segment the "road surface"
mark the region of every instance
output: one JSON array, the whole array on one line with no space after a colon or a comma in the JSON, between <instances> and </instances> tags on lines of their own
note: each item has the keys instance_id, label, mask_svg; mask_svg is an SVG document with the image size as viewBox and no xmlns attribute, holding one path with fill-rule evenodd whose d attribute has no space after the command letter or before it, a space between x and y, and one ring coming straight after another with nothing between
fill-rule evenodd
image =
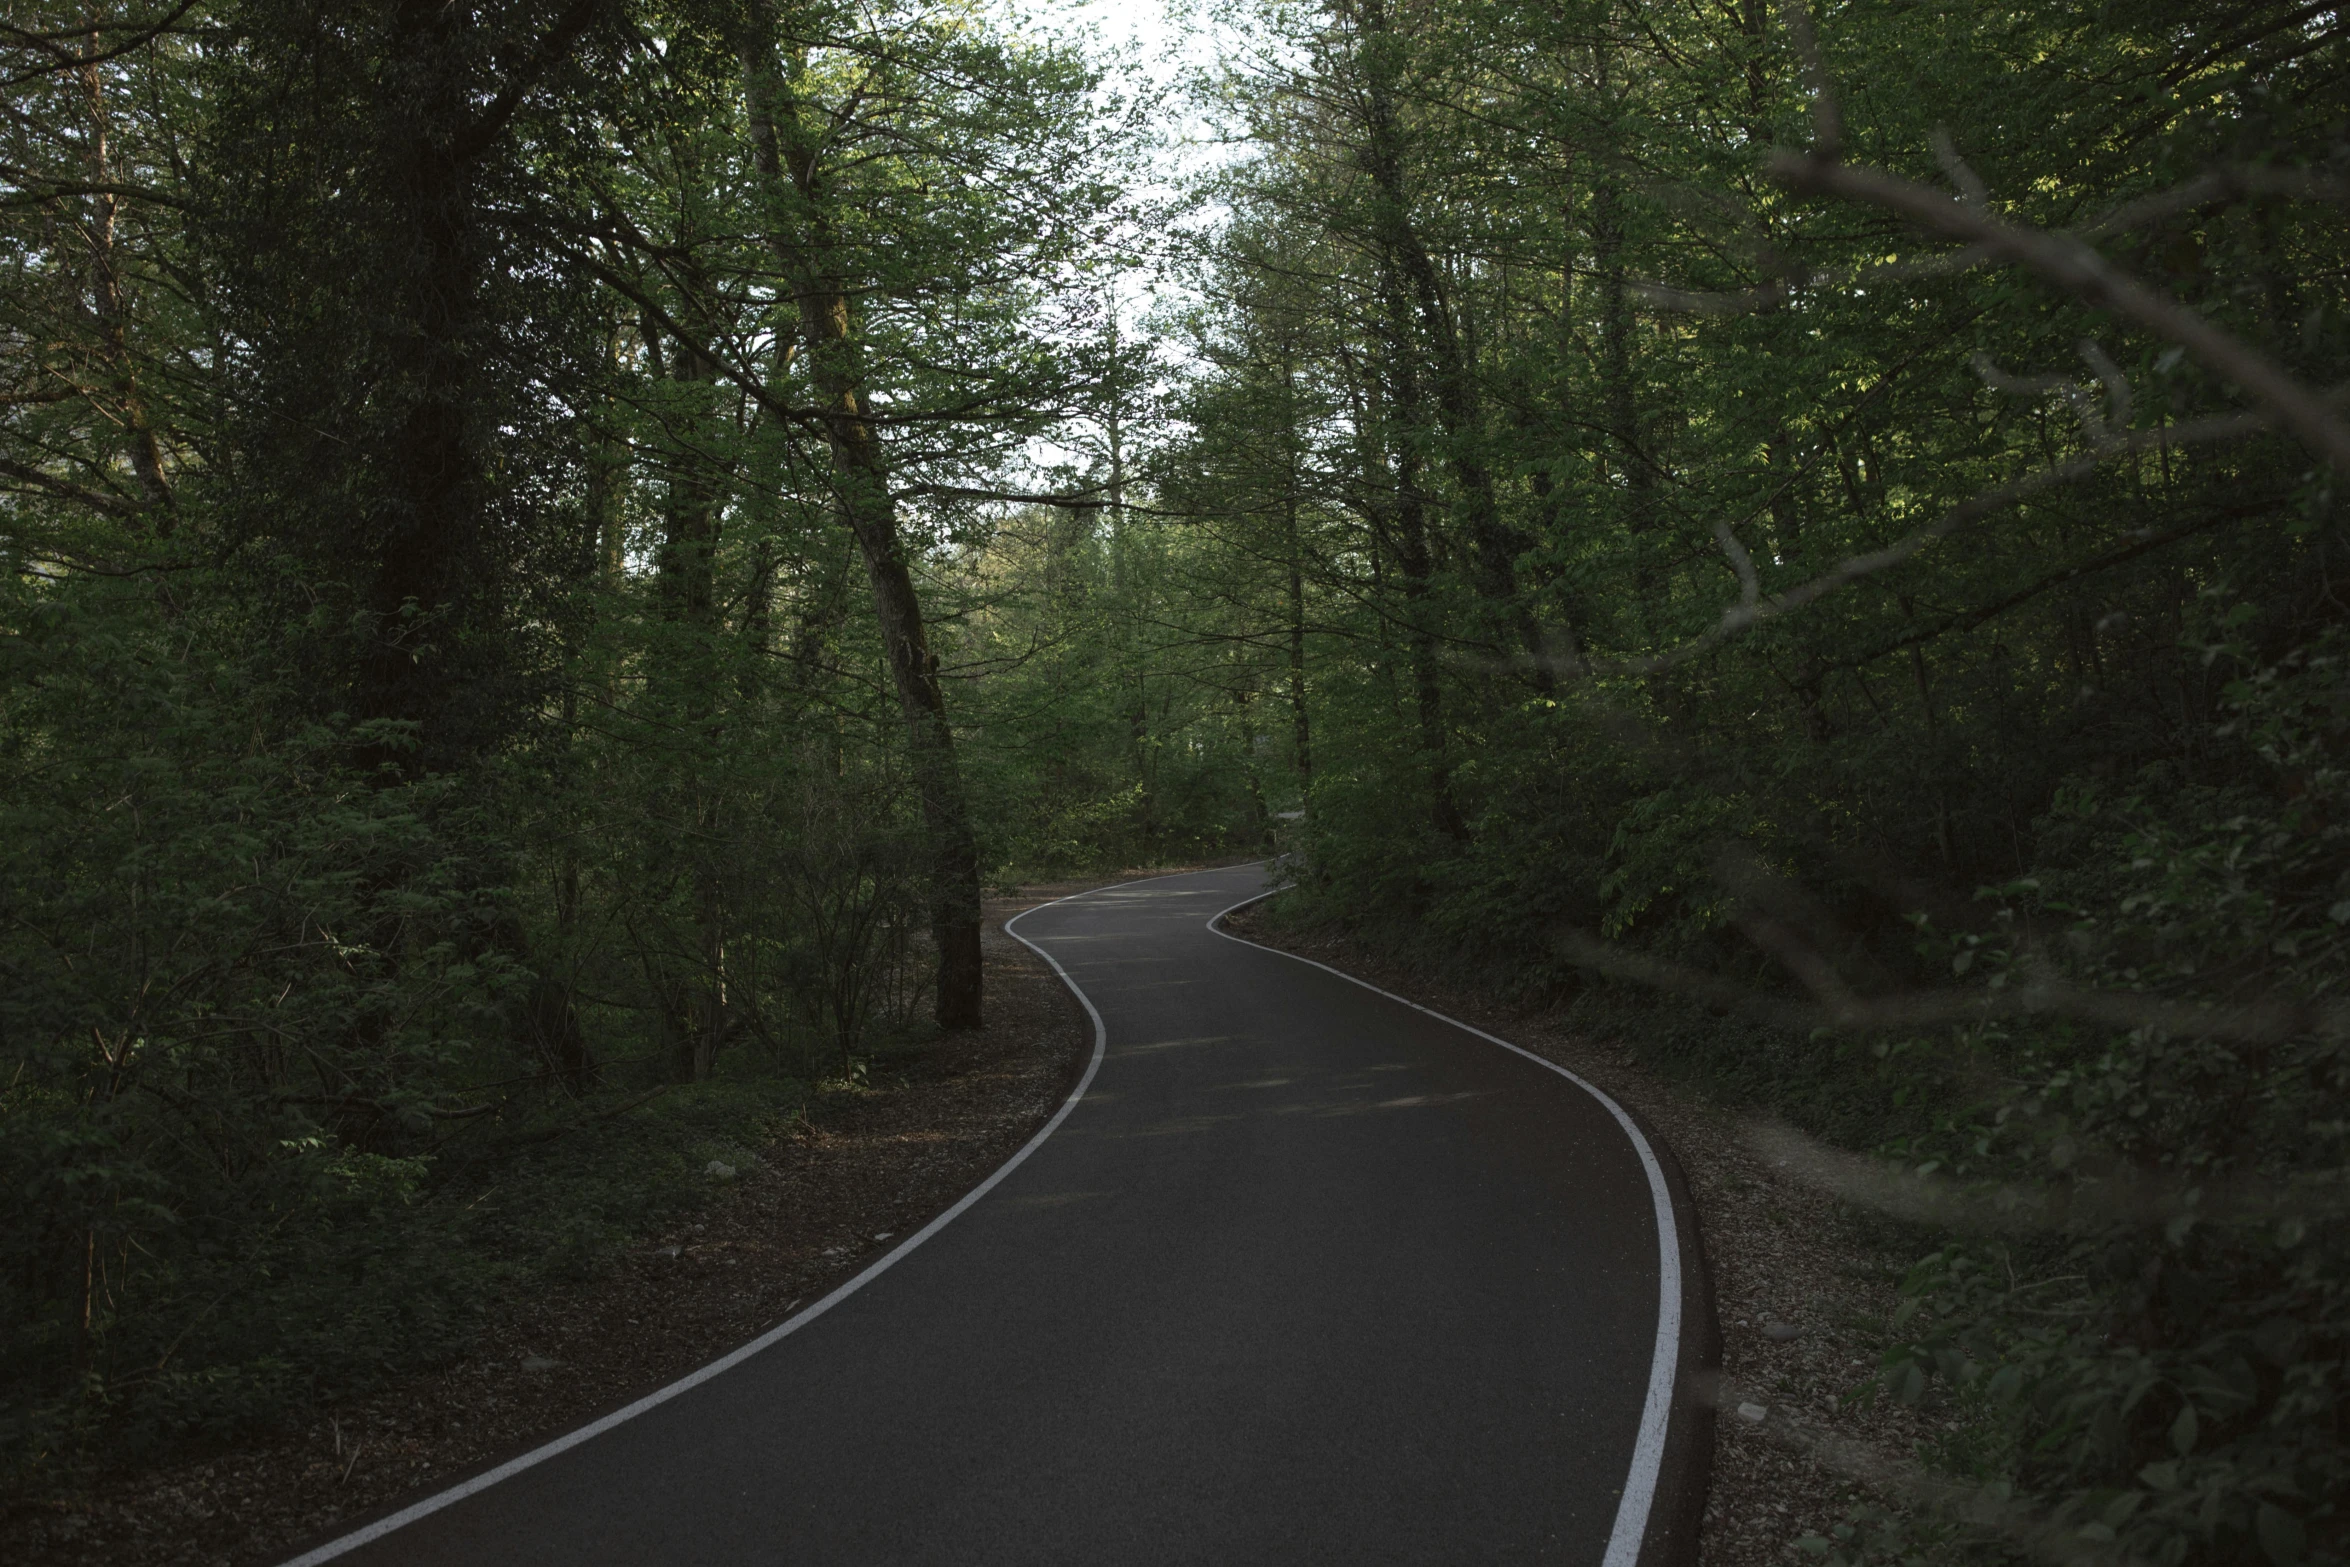
<instances>
[{"instance_id":1,"label":"road surface","mask_svg":"<svg viewBox=\"0 0 2350 1567\"><path fill-rule=\"evenodd\" d=\"M1264 889L1261 866L1126 883L1028 912L1014 931L1051 958L1099 1014L1096 1066L1059 1123L977 1200L716 1375L457 1498L429 1498L393 1529L335 1541L297 1561L381 1564L750 1564L1573 1563L1626 1567L1686 1552L1688 1414L1677 1414L1668 1453L1665 1399L1685 1361L1680 1239L1656 1166L1619 1112L1556 1070L1324 969L1211 931L1210 917Z\"/></svg>"}]
</instances>

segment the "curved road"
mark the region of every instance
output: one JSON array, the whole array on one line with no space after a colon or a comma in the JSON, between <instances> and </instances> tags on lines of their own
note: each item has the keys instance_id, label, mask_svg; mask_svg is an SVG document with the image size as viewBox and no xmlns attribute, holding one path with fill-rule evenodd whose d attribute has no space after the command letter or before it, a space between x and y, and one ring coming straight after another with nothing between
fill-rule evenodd
<instances>
[{"instance_id":1,"label":"curved road","mask_svg":"<svg viewBox=\"0 0 2350 1567\"><path fill-rule=\"evenodd\" d=\"M1015 933L1053 959L1097 1012L1097 1063L1060 1121L984 1193L712 1376L549 1456L526 1458L297 1560L434 1564L731 1564L1576 1563L1622 1567L1687 1551L1661 1402L1681 1353L1679 1287L1660 1291L1682 1247L1652 1161L1617 1112L1561 1073L1339 975L1210 931L1210 917L1264 889L1253 865L1109 887L1021 915ZM1682 1415L1670 1446L1694 1450Z\"/></svg>"}]
</instances>

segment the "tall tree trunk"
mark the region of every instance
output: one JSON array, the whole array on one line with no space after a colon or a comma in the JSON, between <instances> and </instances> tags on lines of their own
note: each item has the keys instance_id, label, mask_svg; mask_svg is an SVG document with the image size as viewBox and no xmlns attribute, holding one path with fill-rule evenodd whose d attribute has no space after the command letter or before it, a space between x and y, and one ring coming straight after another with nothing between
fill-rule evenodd
<instances>
[{"instance_id":1,"label":"tall tree trunk","mask_svg":"<svg viewBox=\"0 0 2350 1567\"><path fill-rule=\"evenodd\" d=\"M353 327L376 336L386 368L374 395L402 408L376 448L365 453L387 498L363 557L352 559L366 626L353 677L355 715L413 726L415 747L378 742L359 748L359 761L403 777L462 769L503 739L505 724L491 681L505 672L492 645L508 573L485 550L488 433L481 427L483 284L488 268L480 169L535 86L568 55L603 14L607 0L575 0L551 22L530 54L500 71L494 94L482 61L479 8L434 0L395 0L382 35L371 35L385 62L366 107L381 138L371 166L348 176L380 199L356 207L381 225L385 275L373 315ZM312 23L320 32L346 24L334 7L321 7ZM266 243L298 247L298 236L276 234Z\"/></svg>"},{"instance_id":2,"label":"tall tree trunk","mask_svg":"<svg viewBox=\"0 0 2350 1567\"><path fill-rule=\"evenodd\" d=\"M1158 826L1156 780L1150 728L1150 690L1139 659L1134 656L1132 629L1144 612L1128 598L1134 579L1129 570L1130 537L1124 503L1126 477L1123 406L1124 385L1115 297L1110 298L1111 360L1104 422L1109 462L1107 501L1113 614L1110 624L1115 660L1120 669L1133 670L1133 687L1126 713L1128 736L1138 789L1135 818L1144 859L1155 856Z\"/></svg>"},{"instance_id":3,"label":"tall tree trunk","mask_svg":"<svg viewBox=\"0 0 2350 1567\"><path fill-rule=\"evenodd\" d=\"M1600 369L1600 419L1608 434L1612 464L1623 477L1627 498L1625 520L1631 539L1631 565L1637 630L1643 635L1654 620L1661 591L1648 537L1657 522L1657 469L1644 443L1634 370L1633 327L1625 254L1628 240L1622 179L1603 165L1603 172L1591 184L1590 235L1599 289ZM1603 111L1616 108L1621 100L1611 70L1610 47L1595 47L1591 59L1592 95Z\"/></svg>"},{"instance_id":4,"label":"tall tree trunk","mask_svg":"<svg viewBox=\"0 0 2350 1567\"><path fill-rule=\"evenodd\" d=\"M1313 767L1307 672L1303 556L1298 517L1299 475L1299 437L1295 399L1295 361L1285 352L1282 362L1284 471L1283 514L1288 623L1288 692L1293 718L1295 766L1301 785L1310 783Z\"/></svg>"},{"instance_id":5,"label":"tall tree trunk","mask_svg":"<svg viewBox=\"0 0 2350 1567\"><path fill-rule=\"evenodd\" d=\"M486 576L474 570L481 499L477 455L467 427L472 387L470 339L477 322L480 248L474 225L472 164L458 146L471 115L463 13L436 0L402 0L393 17L392 44L403 64L390 85L407 138L392 175L410 245L399 289L403 349L410 357L408 408L393 436L386 469L394 490L366 599L370 630L358 673L357 709L362 716L415 724L423 744L417 752L372 746L362 760L410 773L459 765L473 748L453 692L454 664Z\"/></svg>"},{"instance_id":6,"label":"tall tree trunk","mask_svg":"<svg viewBox=\"0 0 2350 1567\"><path fill-rule=\"evenodd\" d=\"M1293 487L1285 501L1284 511L1288 626L1288 689L1293 721L1295 765L1301 784L1310 782L1313 770L1312 737L1308 689L1303 569L1298 533L1296 499Z\"/></svg>"},{"instance_id":7,"label":"tall tree trunk","mask_svg":"<svg viewBox=\"0 0 2350 1567\"><path fill-rule=\"evenodd\" d=\"M1418 405L1420 394L1413 364L1399 352L1391 352L1387 373L1392 397L1383 399L1376 377L1365 376L1355 419L1366 468L1391 482L1393 512L1387 545L1403 581L1404 612L1419 742L1429 781L1431 821L1440 833L1454 840L1466 839L1466 829L1450 787L1448 745L1444 722L1432 596L1433 561L1429 543L1420 456L1409 421L1392 421L1383 402L1406 410Z\"/></svg>"},{"instance_id":8,"label":"tall tree trunk","mask_svg":"<svg viewBox=\"0 0 2350 1567\"><path fill-rule=\"evenodd\" d=\"M121 277L116 238L120 198L112 192L117 179L110 147L111 128L100 66L86 63L80 71L89 120L87 143L91 183L96 187L86 239L90 250L92 308L99 331L100 352L114 384L115 410L127 459L137 479L157 534L169 534L173 525L172 494L164 474L160 444L150 422L134 364L129 339L130 306ZM100 55L101 35L94 32L87 39L90 56Z\"/></svg>"},{"instance_id":9,"label":"tall tree trunk","mask_svg":"<svg viewBox=\"0 0 2350 1567\"><path fill-rule=\"evenodd\" d=\"M944 1029L975 1028L982 1022L981 898L978 856L943 693L895 512L886 457L863 404L849 297L841 282L824 270L829 229L818 163L818 140L804 123L788 74L804 60L780 61L770 12L764 36L749 33L739 40L756 162L774 212L796 215L800 235L779 228L768 237L795 297L801 336L832 462L832 481L839 514L858 542L899 703L909 729L910 757L929 839L932 930L938 957L935 1016Z\"/></svg>"},{"instance_id":10,"label":"tall tree trunk","mask_svg":"<svg viewBox=\"0 0 2350 1567\"><path fill-rule=\"evenodd\" d=\"M1450 787L1448 749L1443 719L1430 587L1432 573L1418 458L1405 443L1395 452L1396 520L1395 556L1403 577L1420 742L1429 770L1432 821L1439 832L1454 840L1466 839L1466 829Z\"/></svg>"},{"instance_id":11,"label":"tall tree trunk","mask_svg":"<svg viewBox=\"0 0 2350 1567\"><path fill-rule=\"evenodd\" d=\"M678 1081L699 1082L710 1077L729 1031L727 909L723 872L730 830L723 790L697 762L724 745L724 724L714 666L721 636L714 580L725 475L702 453L689 449L678 453L665 485L662 540L656 559L658 604L672 631L655 663L658 697L679 733L693 737L680 774L678 808L684 827L681 846L692 888L694 951L690 972L679 984L683 1001L672 1072ZM665 358L667 374L682 389L697 389L694 413L706 416L718 368L702 345L679 340Z\"/></svg>"},{"instance_id":12,"label":"tall tree trunk","mask_svg":"<svg viewBox=\"0 0 2350 1567\"><path fill-rule=\"evenodd\" d=\"M1531 657L1534 679L1546 690L1551 683L1539 626L1516 592L1515 563L1529 542L1503 519L1486 451L1486 435L1473 364L1464 348L1436 266L1412 218L1404 176L1404 137L1394 104L1394 52L1399 46L1382 0L1361 0L1355 14L1362 37L1364 140L1357 160L1373 185L1373 239L1383 262L1406 286L1430 360L1436 413L1445 435L1445 454L1461 500L1474 562L1473 583L1480 598L1509 621ZM1410 351L1408 334L1400 351Z\"/></svg>"}]
</instances>

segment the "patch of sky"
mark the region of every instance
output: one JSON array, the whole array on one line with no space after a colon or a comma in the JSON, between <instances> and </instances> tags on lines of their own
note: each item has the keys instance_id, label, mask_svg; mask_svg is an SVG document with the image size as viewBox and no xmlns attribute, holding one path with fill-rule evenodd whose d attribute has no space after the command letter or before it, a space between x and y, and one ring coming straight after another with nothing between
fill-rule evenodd
<instances>
[{"instance_id":1,"label":"patch of sky","mask_svg":"<svg viewBox=\"0 0 2350 1567\"><path fill-rule=\"evenodd\" d=\"M1160 327L1193 302L1173 261L1186 236L1219 226L1223 210L1199 197L1200 178L1236 152L1202 110L1202 86L1231 52L1231 27L1193 0L995 0L995 13L1015 36L1058 39L1081 50L1104 70L1103 103L1134 115L1136 137L1129 177L1135 205L1125 231L1106 235L1087 265L1087 285L1101 290L1103 327L1134 362L1116 418L1123 428L1113 436L1104 416L1078 419L1055 439L1031 442L1025 455L1031 483L1042 489L1109 482L1113 467L1124 467L1136 438L1149 435L1130 423L1148 401L1151 384L1181 371L1186 344Z\"/></svg>"}]
</instances>

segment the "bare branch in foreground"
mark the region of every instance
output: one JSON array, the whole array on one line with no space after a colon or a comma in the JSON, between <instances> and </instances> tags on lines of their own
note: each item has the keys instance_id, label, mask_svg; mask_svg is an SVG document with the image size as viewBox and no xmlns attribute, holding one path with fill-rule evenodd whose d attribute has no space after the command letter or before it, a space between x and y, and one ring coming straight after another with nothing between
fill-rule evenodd
<instances>
[{"instance_id":1,"label":"bare branch in foreground","mask_svg":"<svg viewBox=\"0 0 2350 1567\"><path fill-rule=\"evenodd\" d=\"M2095 340L2083 338L2076 347L2107 393L2107 406L2102 423L2126 430L2131 424L2134 405L2133 392L2127 376ZM2106 438L2101 424L2099 435L2101 440Z\"/></svg>"},{"instance_id":2,"label":"bare branch in foreground","mask_svg":"<svg viewBox=\"0 0 2350 1567\"><path fill-rule=\"evenodd\" d=\"M1758 601L1760 589L1759 579L1750 554L1738 539L1727 520L1717 519L1714 530L1739 579L1741 592L1740 603L1743 608L1752 609Z\"/></svg>"},{"instance_id":3,"label":"bare branch in foreground","mask_svg":"<svg viewBox=\"0 0 2350 1567\"><path fill-rule=\"evenodd\" d=\"M2123 1029L2150 1028L2178 1037L2200 1037L2264 1046L2304 1033L2339 1039L2350 1034L2350 1004L2327 1002L2200 1003L2168 1000L2141 992L2092 989L2046 974L2013 974L2004 983L1971 990L1933 990L1864 997L1851 994L1838 984L1821 984L1819 997L1809 1002L1760 992L1737 982L1634 952L1570 928L1555 936L1557 950L1575 964L1606 975L1694 999L1790 1030L1862 1032L1947 1026L2005 1017L2051 1015Z\"/></svg>"},{"instance_id":4,"label":"bare branch in foreground","mask_svg":"<svg viewBox=\"0 0 2350 1567\"><path fill-rule=\"evenodd\" d=\"M2330 466L2350 474L2350 428L2318 391L2305 385L2253 348L2118 268L2079 238L2008 223L1944 192L1878 170L1850 167L1823 156L1781 153L1767 165L1773 177L1797 192L1840 197L1894 211L1949 239L1985 249L1992 257L2027 267L2079 295L2090 304L2115 311L2184 348L2213 373L2235 384Z\"/></svg>"},{"instance_id":5,"label":"bare branch in foreground","mask_svg":"<svg viewBox=\"0 0 2350 1567\"><path fill-rule=\"evenodd\" d=\"M2006 372L1986 351L1978 350L1970 356L1970 366L1989 389L2009 395L2037 397L2052 393L2063 398L2080 420L2093 446L2103 447L2111 438L2106 412L2098 407L2095 397L2066 376L2051 372L2034 375L2016 375ZM2130 397L2125 379L2118 400L2108 385L2108 401L2126 404ZM2127 427L2126 418L2113 421ZM2099 349L2098 357L2110 364ZM2085 350L2095 346L2084 343Z\"/></svg>"},{"instance_id":6,"label":"bare branch in foreground","mask_svg":"<svg viewBox=\"0 0 2350 1567\"><path fill-rule=\"evenodd\" d=\"M1841 113L1808 8L1801 0L1785 0L1783 16L1803 65L1805 85L1812 92L1813 155L1830 160L1841 156Z\"/></svg>"},{"instance_id":7,"label":"bare branch in foreground","mask_svg":"<svg viewBox=\"0 0 2350 1567\"><path fill-rule=\"evenodd\" d=\"M1776 309L1788 302L1798 286L1813 281L1809 273L1795 280L1775 280L1750 289L1731 291L1695 291L1642 281L1627 281L1625 292L1656 309L1691 314L1721 316L1760 313Z\"/></svg>"},{"instance_id":8,"label":"bare branch in foreground","mask_svg":"<svg viewBox=\"0 0 2350 1567\"><path fill-rule=\"evenodd\" d=\"M1955 276L1996 258L1990 246L1971 244L1954 251L1912 259L1838 268L1797 268L1750 288L1727 290L1695 290L1649 281L1627 281L1627 292L1656 310L1719 316L1762 313L1785 307L1804 290L1850 290L1921 279ZM2175 187L2132 201L2071 231L2071 237L2086 243L2108 238L2195 208L2264 194L2350 205L2350 183L2293 170L2233 166L2204 173Z\"/></svg>"},{"instance_id":9,"label":"bare branch in foreground","mask_svg":"<svg viewBox=\"0 0 2350 1567\"><path fill-rule=\"evenodd\" d=\"M2271 427L2271 420L2258 414L2235 414L2114 436L2093 450L1986 491L1956 505L1931 524L1880 550L1850 557L1822 575L1787 591L1726 607L1717 626L1679 646L1651 656L1606 665L1607 672L1642 674L1659 672L1694 659L1763 622L1776 619L1855 582L1904 563L1926 548L1969 524L2039 493L2090 475L2110 456L2243 438Z\"/></svg>"},{"instance_id":10,"label":"bare branch in foreground","mask_svg":"<svg viewBox=\"0 0 2350 1567\"><path fill-rule=\"evenodd\" d=\"M2350 1193L2338 1180L2325 1184L2283 1184L2247 1178L2214 1185L2143 1170L2091 1154L2080 1159L2060 1180L1965 1182L1938 1171L1921 1174L1897 1162L1830 1147L1779 1121L1765 1120L1748 1124L1744 1139L1760 1158L1793 1180L1843 1201L1912 1223L1968 1234L2020 1234L2073 1230L2088 1226L2156 1227L2183 1221L2272 1223L2287 1217L2313 1222L2350 1212Z\"/></svg>"},{"instance_id":11,"label":"bare branch in foreground","mask_svg":"<svg viewBox=\"0 0 2350 1567\"><path fill-rule=\"evenodd\" d=\"M1762 313L1783 307L1802 290L1824 288L1842 290L1879 286L1885 283L1957 275L1989 259L1989 253L1977 246L1929 257L1846 268L1799 270L1748 289L1725 291L1686 290L1658 283L1627 280L1626 292L1659 310L1717 316Z\"/></svg>"},{"instance_id":12,"label":"bare branch in foreground","mask_svg":"<svg viewBox=\"0 0 2350 1567\"><path fill-rule=\"evenodd\" d=\"M2350 205L2350 181L2321 177L2302 170L2235 165L2212 170L2176 186L2127 203L2077 232L2082 240L2100 239L2212 203L2233 202L2255 193Z\"/></svg>"},{"instance_id":13,"label":"bare branch in foreground","mask_svg":"<svg viewBox=\"0 0 2350 1567\"><path fill-rule=\"evenodd\" d=\"M1990 197L1986 184L1959 153L1946 128L1938 126L1932 134L1931 143L1940 165L1969 206L1978 210L1988 210Z\"/></svg>"}]
</instances>

